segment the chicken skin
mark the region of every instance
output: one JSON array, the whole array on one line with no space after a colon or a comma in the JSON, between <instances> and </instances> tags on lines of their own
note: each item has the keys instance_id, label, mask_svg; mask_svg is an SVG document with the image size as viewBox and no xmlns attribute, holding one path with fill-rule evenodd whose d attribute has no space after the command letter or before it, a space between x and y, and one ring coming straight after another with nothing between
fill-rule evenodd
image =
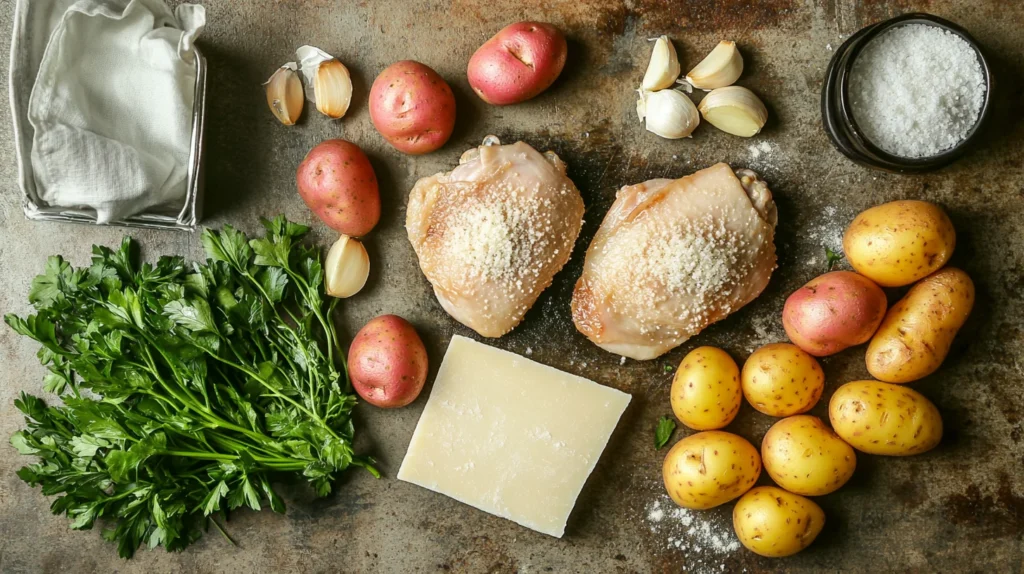
<instances>
[{"instance_id":1,"label":"chicken skin","mask_svg":"<svg viewBox=\"0 0 1024 574\"><path fill-rule=\"evenodd\" d=\"M452 317L485 337L499 337L513 329L568 260L582 225L584 204L580 193L566 174L566 165L552 152L540 153L522 141L506 146L489 136L479 148L467 151L453 171L419 179L410 194L406 222L408 237L418 257L420 266L441 305Z\"/></svg>"},{"instance_id":2,"label":"chicken skin","mask_svg":"<svg viewBox=\"0 0 1024 574\"><path fill-rule=\"evenodd\" d=\"M703 329L749 303L763 291L777 263L773 238L778 215L770 191L752 170L734 170L721 163L677 180L659 179L621 188L589 247L582 274L575 287L572 302L572 316L577 329L604 350L638 360L653 359L685 342Z\"/></svg>"}]
</instances>

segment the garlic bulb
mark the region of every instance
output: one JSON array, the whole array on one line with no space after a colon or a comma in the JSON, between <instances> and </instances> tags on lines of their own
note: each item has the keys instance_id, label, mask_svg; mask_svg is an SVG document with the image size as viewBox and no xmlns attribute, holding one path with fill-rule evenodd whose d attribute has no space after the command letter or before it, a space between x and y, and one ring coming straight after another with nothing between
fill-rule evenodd
<instances>
[{"instance_id":1,"label":"garlic bulb","mask_svg":"<svg viewBox=\"0 0 1024 574\"><path fill-rule=\"evenodd\" d=\"M699 111L707 121L717 128L730 134L745 137L749 137L758 134L767 121L768 117L767 109L758 97L752 92L746 88L738 86L730 86L713 90L704 97L699 106Z\"/></svg>"},{"instance_id":2,"label":"garlic bulb","mask_svg":"<svg viewBox=\"0 0 1024 574\"><path fill-rule=\"evenodd\" d=\"M370 266L369 258L365 247L357 240L346 235L343 235L332 245L325 260L324 271L326 293L332 297L347 298L357 294L364 286L368 277Z\"/></svg>"},{"instance_id":3,"label":"garlic bulb","mask_svg":"<svg viewBox=\"0 0 1024 574\"><path fill-rule=\"evenodd\" d=\"M699 124L700 118L697 108L687 96L675 90L662 90L654 92L639 90L640 97L637 103L637 112L641 121L645 121L645 126L648 131L667 139L676 139L689 137Z\"/></svg>"},{"instance_id":4,"label":"garlic bulb","mask_svg":"<svg viewBox=\"0 0 1024 574\"><path fill-rule=\"evenodd\" d=\"M743 59L734 41L721 41L709 54L686 75L686 81L693 86L700 89L709 90L730 86L738 80L743 70Z\"/></svg>"},{"instance_id":5,"label":"garlic bulb","mask_svg":"<svg viewBox=\"0 0 1024 574\"><path fill-rule=\"evenodd\" d=\"M680 75L681 71L675 48L667 36L663 35L656 39L649 64L642 82L642 89L650 91L659 90L670 87Z\"/></svg>"},{"instance_id":6,"label":"garlic bulb","mask_svg":"<svg viewBox=\"0 0 1024 574\"><path fill-rule=\"evenodd\" d=\"M304 106L304 98L302 82L297 72L297 65L291 61L280 68L265 82L267 102L272 112L283 125L294 125L300 116Z\"/></svg>"}]
</instances>

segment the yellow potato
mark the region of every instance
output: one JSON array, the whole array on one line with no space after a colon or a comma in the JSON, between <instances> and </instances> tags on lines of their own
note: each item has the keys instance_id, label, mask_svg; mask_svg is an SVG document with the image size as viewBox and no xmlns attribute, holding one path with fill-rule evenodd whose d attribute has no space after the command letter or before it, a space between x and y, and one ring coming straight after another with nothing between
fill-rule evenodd
<instances>
[{"instance_id":1,"label":"yellow potato","mask_svg":"<svg viewBox=\"0 0 1024 574\"><path fill-rule=\"evenodd\" d=\"M873 377L885 382L900 383L915 381L936 371L944 360L957 332L967 320L974 303L975 289L970 277L961 270L949 267L935 273L914 285L906 295L889 310L869 344L866 354L867 369Z\"/></svg>"},{"instance_id":2,"label":"yellow potato","mask_svg":"<svg viewBox=\"0 0 1024 574\"><path fill-rule=\"evenodd\" d=\"M738 412L742 401L742 394L739 378L739 370L734 360L723 350L713 347L699 347L686 355L676 372L670 393L672 409L678 419L689 428L697 430L713 430L725 427L734 419Z\"/></svg>"},{"instance_id":3,"label":"yellow potato","mask_svg":"<svg viewBox=\"0 0 1024 574\"><path fill-rule=\"evenodd\" d=\"M743 393L752 406L762 413L778 417L784 417L805 412L812 408L820 399L824 386L824 374L818 362L810 355L795 345L786 343L776 343L763 346L755 351L744 364L741 375L741 381Z\"/></svg>"},{"instance_id":4,"label":"yellow potato","mask_svg":"<svg viewBox=\"0 0 1024 574\"><path fill-rule=\"evenodd\" d=\"M741 436L721 431L707 431L694 434L677 442L667 454L663 467L663 477L668 494L678 505L692 509L709 509L735 499L751 488L757 480L761 471L761 461L757 449Z\"/></svg>"},{"instance_id":5,"label":"yellow potato","mask_svg":"<svg viewBox=\"0 0 1024 574\"><path fill-rule=\"evenodd\" d=\"M922 453L934 448L941 440L943 429L942 419L935 405L920 393L904 386L874 381L854 381L841 386L832 396L829 407L829 417L835 432L844 440L859 451L877 455L904 456Z\"/></svg>"},{"instance_id":6,"label":"yellow potato","mask_svg":"<svg viewBox=\"0 0 1024 574\"><path fill-rule=\"evenodd\" d=\"M811 500L773 486L762 486L751 490L738 501L733 511L733 525L738 539L749 550L764 557L784 557L798 553L812 543L824 526L825 515L821 508Z\"/></svg>"},{"instance_id":7,"label":"yellow potato","mask_svg":"<svg viewBox=\"0 0 1024 574\"><path fill-rule=\"evenodd\" d=\"M908 285L940 269L949 259L953 252L956 241L955 230L949 218L940 207L930 202L910 200L903 200L878 205L859 214L844 233L843 248L847 259L856 271L884 287L895 287Z\"/></svg>"},{"instance_id":8,"label":"yellow potato","mask_svg":"<svg viewBox=\"0 0 1024 574\"><path fill-rule=\"evenodd\" d=\"M808 415L799 415L780 420L771 427L762 441L761 452L764 467L775 483L789 492L806 496L819 496L833 492L845 484L853 474L856 466L856 457L854 449L837 435L817 417Z\"/></svg>"}]
</instances>

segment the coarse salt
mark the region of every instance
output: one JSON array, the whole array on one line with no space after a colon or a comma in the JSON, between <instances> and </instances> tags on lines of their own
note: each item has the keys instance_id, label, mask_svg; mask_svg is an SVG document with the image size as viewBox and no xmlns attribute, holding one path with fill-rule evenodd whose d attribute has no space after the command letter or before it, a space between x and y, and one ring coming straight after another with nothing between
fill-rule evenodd
<instances>
[{"instance_id":1,"label":"coarse salt","mask_svg":"<svg viewBox=\"0 0 1024 574\"><path fill-rule=\"evenodd\" d=\"M646 509L646 515L649 528L652 532L666 536L665 543L667 548L685 551L689 554L689 568L695 572L704 572L719 568L722 556L738 551L740 544L733 532L731 524L724 523L712 513L691 510L675 506L669 497L663 495L648 505Z\"/></svg>"},{"instance_id":2,"label":"coarse salt","mask_svg":"<svg viewBox=\"0 0 1024 574\"><path fill-rule=\"evenodd\" d=\"M961 37L949 31L931 25L911 24L889 29L870 41L863 49L853 64L849 81L852 116L865 137L883 150L899 157L914 158L933 156L951 148L963 140L978 121L986 90L984 75L975 50Z\"/></svg>"}]
</instances>

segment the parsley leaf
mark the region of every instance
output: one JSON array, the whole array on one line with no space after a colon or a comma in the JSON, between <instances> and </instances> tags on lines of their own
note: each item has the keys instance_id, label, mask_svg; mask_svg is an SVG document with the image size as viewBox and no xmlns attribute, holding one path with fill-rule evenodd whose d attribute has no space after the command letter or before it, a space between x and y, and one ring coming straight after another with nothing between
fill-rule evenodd
<instances>
[{"instance_id":1,"label":"parsley leaf","mask_svg":"<svg viewBox=\"0 0 1024 574\"><path fill-rule=\"evenodd\" d=\"M844 256L842 252L835 252L830 248L826 246L825 248L827 269L826 270L827 272L831 272L835 264L842 260Z\"/></svg>"},{"instance_id":2,"label":"parsley leaf","mask_svg":"<svg viewBox=\"0 0 1024 574\"><path fill-rule=\"evenodd\" d=\"M655 446L656 450L664 447L668 442L677 426L674 420L666 416L661 416L658 422L655 433Z\"/></svg>"},{"instance_id":3,"label":"parsley leaf","mask_svg":"<svg viewBox=\"0 0 1024 574\"><path fill-rule=\"evenodd\" d=\"M164 306L164 313L175 323L192 331L217 331L209 304L204 299L196 299L189 303L178 300L173 301Z\"/></svg>"},{"instance_id":4,"label":"parsley leaf","mask_svg":"<svg viewBox=\"0 0 1024 574\"><path fill-rule=\"evenodd\" d=\"M59 256L50 256L47 261L44 273L34 278L29 295L29 302L44 308L50 306L57 301L64 299L63 291L66 287L67 281L71 278L70 265Z\"/></svg>"}]
</instances>

